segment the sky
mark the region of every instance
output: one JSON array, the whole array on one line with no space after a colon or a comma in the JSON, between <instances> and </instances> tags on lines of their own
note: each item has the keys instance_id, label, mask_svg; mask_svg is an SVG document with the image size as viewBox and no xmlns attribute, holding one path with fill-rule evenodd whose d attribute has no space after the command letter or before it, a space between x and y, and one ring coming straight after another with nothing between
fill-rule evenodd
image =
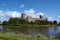
<instances>
[{"instance_id":1,"label":"sky","mask_svg":"<svg viewBox=\"0 0 60 40\"><path fill-rule=\"evenodd\" d=\"M47 16L48 20L55 20L60 22L60 0L0 0L0 21L4 21L10 19L8 18L15 17L13 18L17 17L20 18L22 13L26 13L28 17L29 16L30 16L34 18L39 18L39 15L42 15L45 19Z\"/></svg>"}]
</instances>

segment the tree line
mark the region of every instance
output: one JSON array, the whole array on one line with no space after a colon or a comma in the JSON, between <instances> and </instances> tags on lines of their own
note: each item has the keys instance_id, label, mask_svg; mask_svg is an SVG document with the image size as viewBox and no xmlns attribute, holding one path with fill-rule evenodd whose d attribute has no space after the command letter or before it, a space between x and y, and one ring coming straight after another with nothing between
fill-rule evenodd
<instances>
[{"instance_id":1,"label":"tree line","mask_svg":"<svg viewBox=\"0 0 60 40\"><path fill-rule=\"evenodd\" d=\"M3 21L3 25L16 25L27 24L32 24L43 25L60 25L60 23L56 23L58 22L54 20L54 21L42 20L36 20L34 23L33 21L29 22L27 19L15 18L11 18L7 21Z\"/></svg>"}]
</instances>

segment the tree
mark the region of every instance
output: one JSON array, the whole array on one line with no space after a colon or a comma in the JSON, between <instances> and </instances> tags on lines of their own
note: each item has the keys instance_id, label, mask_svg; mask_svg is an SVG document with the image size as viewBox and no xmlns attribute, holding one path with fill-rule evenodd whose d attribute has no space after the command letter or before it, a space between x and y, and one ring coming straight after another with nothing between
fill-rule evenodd
<instances>
[{"instance_id":1,"label":"tree","mask_svg":"<svg viewBox=\"0 0 60 40\"><path fill-rule=\"evenodd\" d=\"M3 25L8 25L6 20L5 22L4 20Z\"/></svg>"},{"instance_id":2,"label":"tree","mask_svg":"<svg viewBox=\"0 0 60 40\"><path fill-rule=\"evenodd\" d=\"M57 21L55 20L52 22L55 24L57 24Z\"/></svg>"},{"instance_id":3,"label":"tree","mask_svg":"<svg viewBox=\"0 0 60 40\"><path fill-rule=\"evenodd\" d=\"M24 19L19 19L19 24L28 24L28 20Z\"/></svg>"},{"instance_id":4,"label":"tree","mask_svg":"<svg viewBox=\"0 0 60 40\"><path fill-rule=\"evenodd\" d=\"M40 20L37 20L33 23L37 24L40 24Z\"/></svg>"},{"instance_id":5,"label":"tree","mask_svg":"<svg viewBox=\"0 0 60 40\"><path fill-rule=\"evenodd\" d=\"M51 25L55 24L51 21L49 21L49 24Z\"/></svg>"}]
</instances>

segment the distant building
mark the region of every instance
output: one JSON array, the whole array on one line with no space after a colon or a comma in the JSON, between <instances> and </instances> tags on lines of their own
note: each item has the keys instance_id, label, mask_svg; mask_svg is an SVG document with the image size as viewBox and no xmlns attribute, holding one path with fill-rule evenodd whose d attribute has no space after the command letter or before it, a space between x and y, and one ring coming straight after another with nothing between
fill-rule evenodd
<instances>
[{"instance_id":1,"label":"distant building","mask_svg":"<svg viewBox=\"0 0 60 40\"><path fill-rule=\"evenodd\" d=\"M41 16L40 14L39 18L33 18L30 16L26 16L26 13L22 13L21 16L21 18L26 19L30 22L32 21L35 22L37 20L46 20L46 18L43 18L42 14Z\"/></svg>"}]
</instances>

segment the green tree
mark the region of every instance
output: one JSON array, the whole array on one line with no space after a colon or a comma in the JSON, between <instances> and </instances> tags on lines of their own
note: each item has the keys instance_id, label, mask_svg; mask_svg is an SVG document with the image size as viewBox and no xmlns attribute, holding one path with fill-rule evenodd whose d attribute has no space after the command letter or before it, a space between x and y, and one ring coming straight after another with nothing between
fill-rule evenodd
<instances>
[{"instance_id":1,"label":"green tree","mask_svg":"<svg viewBox=\"0 0 60 40\"><path fill-rule=\"evenodd\" d=\"M52 22L55 24L57 24L57 21L55 20Z\"/></svg>"},{"instance_id":2,"label":"green tree","mask_svg":"<svg viewBox=\"0 0 60 40\"><path fill-rule=\"evenodd\" d=\"M5 21L4 20L3 25L9 25L7 23L9 22Z\"/></svg>"},{"instance_id":3,"label":"green tree","mask_svg":"<svg viewBox=\"0 0 60 40\"><path fill-rule=\"evenodd\" d=\"M28 20L24 19L19 19L19 24L28 24Z\"/></svg>"},{"instance_id":4,"label":"green tree","mask_svg":"<svg viewBox=\"0 0 60 40\"><path fill-rule=\"evenodd\" d=\"M40 24L41 21L39 20L37 20L33 23L38 24Z\"/></svg>"}]
</instances>

